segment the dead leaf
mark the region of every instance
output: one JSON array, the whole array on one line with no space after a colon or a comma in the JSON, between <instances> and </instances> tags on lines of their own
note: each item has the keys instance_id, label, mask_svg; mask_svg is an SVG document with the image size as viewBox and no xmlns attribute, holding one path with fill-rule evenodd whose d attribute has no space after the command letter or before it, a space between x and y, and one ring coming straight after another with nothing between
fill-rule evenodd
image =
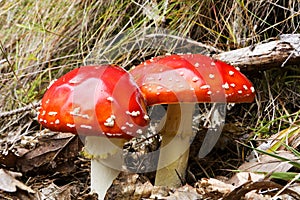
<instances>
[{"instance_id":1,"label":"dead leaf","mask_svg":"<svg viewBox=\"0 0 300 200\"><path fill-rule=\"evenodd\" d=\"M270 143L270 148L266 151L270 152L274 152L278 150L282 150L285 149L284 144L291 146L294 148L297 148L299 144L297 141L300 135L300 127L299 125L295 125L293 126L288 128L281 131L276 134L273 135L269 138L267 142Z\"/></svg>"},{"instance_id":2,"label":"dead leaf","mask_svg":"<svg viewBox=\"0 0 300 200\"><path fill-rule=\"evenodd\" d=\"M21 173L9 171L4 169L0 169L0 190L2 190L8 192L16 192L17 190L17 188L24 190L30 193L34 193L36 192L15 178L17 177L21 177L22 175Z\"/></svg>"},{"instance_id":3,"label":"dead leaf","mask_svg":"<svg viewBox=\"0 0 300 200\"><path fill-rule=\"evenodd\" d=\"M81 149L82 145L79 139L74 135L70 133L57 133L45 138L40 138L37 147L26 153L22 157L18 158L17 162L17 166L20 170L20 171L25 173L30 172L43 172L41 171L49 172L50 169L55 169L56 172L65 173L69 172L74 168L73 164L68 161L71 161L78 156L78 153Z\"/></svg>"},{"instance_id":4,"label":"dead leaf","mask_svg":"<svg viewBox=\"0 0 300 200\"><path fill-rule=\"evenodd\" d=\"M209 192L219 192L223 194L225 194L231 192L235 187L230 184L225 183L219 180L212 178L202 178L196 185L196 187L205 188L206 191Z\"/></svg>"},{"instance_id":5,"label":"dead leaf","mask_svg":"<svg viewBox=\"0 0 300 200\"><path fill-rule=\"evenodd\" d=\"M259 174L254 172L265 172L269 173L276 172L286 172L293 166L287 162L282 161L276 158L272 157L268 155L259 155L259 161L257 160L251 160L250 162L246 162L239 167L238 170L242 172L237 173L230 179L226 182L234 185L238 187L239 186L249 181L254 181L252 182L258 181L264 178L266 176L263 174ZM281 151L276 153L276 155L292 160L297 158L295 155L287 151Z\"/></svg>"},{"instance_id":6,"label":"dead leaf","mask_svg":"<svg viewBox=\"0 0 300 200\"><path fill-rule=\"evenodd\" d=\"M74 184L68 184L61 187L57 186L57 185L53 183L40 190L40 192L42 195L42 199L47 199L51 200L51 199L55 200L58 199L71 200L73 195L72 196L73 190L76 190L76 188Z\"/></svg>"},{"instance_id":7,"label":"dead leaf","mask_svg":"<svg viewBox=\"0 0 300 200\"><path fill-rule=\"evenodd\" d=\"M292 190L298 193L299 195L300 193L300 183L295 183L291 185L290 188Z\"/></svg>"},{"instance_id":8,"label":"dead leaf","mask_svg":"<svg viewBox=\"0 0 300 200\"><path fill-rule=\"evenodd\" d=\"M4 150L0 151L0 164L6 167L10 168L15 167L17 158L18 156L15 151L13 151L9 149L8 150Z\"/></svg>"},{"instance_id":9,"label":"dead leaf","mask_svg":"<svg viewBox=\"0 0 300 200\"><path fill-rule=\"evenodd\" d=\"M164 199L169 200L188 200L203 199L203 196L199 194L195 188L189 185L185 185L175 190L175 192L170 194L169 196L164 198Z\"/></svg>"},{"instance_id":10,"label":"dead leaf","mask_svg":"<svg viewBox=\"0 0 300 200\"><path fill-rule=\"evenodd\" d=\"M230 184L225 183L219 180L212 178L202 178L201 180L196 183L195 187L197 188L197 192L203 195L204 199L205 198L217 199L222 197L226 194L230 192L236 188Z\"/></svg>"},{"instance_id":11,"label":"dead leaf","mask_svg":"<svg viewBox=\"0 0 300 200\"><path fill-rule=\"evenodd\" d=\"M151 194L151 192L153 188L153 186L147 178L141 175L130 173L122 172L113 183L112 185L107 192L105 199L110 200L110 199L119 200L138 200L144 198L148 198Z\"/></svg>"},{"instance_id":12,"label":"dead leaf","mask_svg":"<svg viewBox=\"0 0 300 200\"><path fill-rule=\"evenodd\" d=\"M252 191L256 191L257 194L260 191L264 191L264 193L261 199L263 199L268 195L273 195L280 190L283 189L282 194L286 194L296 199L300 199L300 194L288 188L285 188L279 184L276 183L271 181L263 180L262 181L254 182L250 181L240 186L235 188L234 190L227 194L223 197L223 200L242 199L242 197L244 197L248 194L249 199L250 199L255 196L253 194L251 198L248 193Z\"/></svg>"}]
</instances>

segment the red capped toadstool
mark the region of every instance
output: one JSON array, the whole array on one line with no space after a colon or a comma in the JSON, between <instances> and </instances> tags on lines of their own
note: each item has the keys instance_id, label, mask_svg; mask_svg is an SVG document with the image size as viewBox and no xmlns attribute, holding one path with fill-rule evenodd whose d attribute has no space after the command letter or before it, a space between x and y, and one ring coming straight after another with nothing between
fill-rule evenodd
<instances>
[{"instance_id":1,"label":"red capped toadstool","mask_svg":"<svg viewBox=\"0 0 300 200\"><path fill-rule=\"evenodd\" d=\"M44 95L38 117L39 122L45 127L53 131L70 132L75 134L87 136L86 138L85 147L87 154L91 156L91 190L98 194L99 199L104 199L107 190L120 171L122 166L122 149L124 142L138 134L142 133L142 128L146 126L149 120L146 111L144 100L138 87L129 73L119 67L110 65L103 66L86 66L79 68L73 70L56 80L49 88Z\"/></svg>"},{"instance_id":2,"label":"red capped toadstool","mask_svg":"<svg viewBox=\"0 0 300 200\"><path fill-rule=\"evenodd\" d=\"M254 88L249 80L235 68L223 62L214 60L212 58L198 54L186 54L184 55L173 55L158 57L146 61L137 66L130 71L140 88L145 98L148 105L163 104L168 104L167 114L165 118L164 126L160 131L162 138L162 142L161 146L155 185L162 185L166 186L177 187L181 185L181 178L185 179L185 172L187 164L189 152L189 147L194 136L192 132L192 118L196 102L252 102L255 95Z\"/></svg>"}]
</instances>

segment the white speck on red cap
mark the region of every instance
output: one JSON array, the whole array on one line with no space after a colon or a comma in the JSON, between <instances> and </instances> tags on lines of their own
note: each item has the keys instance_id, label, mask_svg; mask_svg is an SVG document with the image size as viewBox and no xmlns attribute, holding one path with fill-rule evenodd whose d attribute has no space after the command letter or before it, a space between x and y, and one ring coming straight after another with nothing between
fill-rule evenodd
<instances>
[{"instance_id":1,"label":"white speck on red cap","mask_svg":"<svg viewBox=\"0 0 300 200\"><path fill-rule=\"evenodd\" d=\"M128 122L126 122L126 125L130 127L133 127L134 125Z\"/></svg>"},{"instance_id":2,"label":"white speck on red cap","mask_svg":"<svg viewBox=\"0 0 300 200\"><path fill-rule=\"evenodd\" d=\"M107 100L111 102L113 102L114 101L113 97L107 97Z\"/></svg>"},{"instance_id":3,"label":"white speck on red cap","mask_svg":"<svg viewBox=\"0 0 300 200\"><path fill-rule=\"evenodd\" d=\"M199 87L201 88L199 89L207 89L211 87L208 85L203 85Z\"/></svg>"},{"instance_id":4,"label":"white speck on red cap","mask_svg":"<svg viewBox=\"0 0 300 200\"><path fill-rule=\"evenodd\" d=\"M91 131L92 127L93 126L88 125L80 125L81 128L90 129Z\"/></svg>"},{"instance_id":5,"label":"white speck on red cap","mask_svg":"<svg viewBox=\"0 0 300 200\"><path fill-rule=\"evenodd\" d=\"M131 111L126 111L126 115L127 114L131 116L136 117L139 115L140 115L140 111L135 111L129 112Z\"/></svg>"},{"instance_id":6,"label":"white speck on red cap","mask_svg":"<svg viewBox=\"0 0 300 200\"><path fill-rule=\"evenodd\" d=\"M65 125L71 128L74 128L75 126L75 124L70 124L68 123Z\"/></svg>"},{"instance_id":7,"label":"white speck on red cap","mask_svg":"<svg viewBox=\"0 0 300 200\"><path fill-rule=\"evenodd\" d=\"M113 115L110 116L110 117L106 119L106 122L104 122L104 125L108 127L113 127L114 125L114 120L117 118Z\"/></svg>"},{"instance_id":8,"label":"white speck on red cap","mask_svg":"<svg viewBox=\"0 0 300 200\"><path fill-rule=\"evenodd\" d=\"M215 75L213 74L209 74L209 78L213 79L214 77L215 79Z\"/></svg>"},{"instance_id":9,"label":"white speck on red cap","mask_svg":"<svg viewBox=\"0 0 300 200\"><path fill-rule=\"evenodd\" d=\"M49 116L53 116L57 115L57 112L52 112L54 111L50 112L52 111L48 112L48 113Z\"/></svg>"},{"instance_id":10,"label":"white speck on red cap","mask_svg":"<svg viewBox=\"0 0 300 200\"><path fill-rule=\"evenodd\" d=\"M234 75L234 71L231 71L230 69L229 74L230 76Z\"/></svg>"},{"instance_id":11,"label":"white speck on red cap","mask_svg":"<svg viewBox=\"0 0 300 200\"><path fill-rule=\"evenodd\" d=\"M227 89L229 89L229 85L226 81L226 83L222 85L222 88Z\"/></svg>"},{"instance_id":12,"label":"white speck on red cap","mask_svg":"<svg viewBox=\"0 0 300 200\"><path fill-rule=\"evenodd\" d=\"M194 82L196 82L200 79L197 77L193 77L192 80Z\"/></svg>"}]
</instances>

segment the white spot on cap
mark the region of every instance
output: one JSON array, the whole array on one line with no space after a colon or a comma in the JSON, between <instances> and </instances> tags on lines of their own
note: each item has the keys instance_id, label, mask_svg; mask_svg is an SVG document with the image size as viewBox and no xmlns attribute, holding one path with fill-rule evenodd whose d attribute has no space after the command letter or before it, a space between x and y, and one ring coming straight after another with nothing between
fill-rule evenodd
<instances>
[{"instance_id":1,"label":"white spot on cap","mask_svg":"<svg viewBox=\"0 0 300 200\"><path fill-rule=\"evenodd\" d=\"M192 87L189 89L192 91L196 90Z\"/></svg>"},{"instance_id":2,"label":"white spot on cap","mask_svg":"<svg viewBox=\"0 0 300 200\"><path fill-rule=\"evenodd\" d=\"M144 115L144 119L147 120L149 120L150 119L148 115Z\"/></svg>"},{"instance_id":3,"label":"white spot on cap","mask_svg":"<svg viewBox=\"0 0 300 200\"><path fill-rule=\"evenodd\" d=\"M48 100L44 103L48 104L50 101L50 99L46 99Z\"/></svg>"},{"instance_id":4,"label":"white spot on cap","mask_svg":"<svg viewBox=\"0 0 300 200\"><path fill-rule=\"evenodd\" d=\"M81 128L90 129L91 131L92 127L93 126L88 125L80 125Z\"/></svg>"},{"instance_id":5,"label":"white spot on cap","mask_svg":"<svg viewBox=\"0 0 300 200\"><path fill-rule=\"evenodd\" d=\"M46 111L44 109L41 114L43 117L46 113Z\"/></svg>"},{"instance_id":6,"label":"white spot on cap","mask_svg":"<svg viewBox=\"0 0 300 200\"><path fill-rule=\"evenodd\" d=\"M135 132L138 134L142 134L144 132L140 129L139 129Z\"/></svg>"},{"instance_id":7,"label":"white spot on cap","mask_svg":"<svg viewBox=\"0 0 300 200\"><path fill-rule=\"evenodd\" d=\"M56 79L55 79L51 81L48 86L47 89L49 89L53 84L54 83L58 80Z\"/></svg>"},{"instance_id":8,"label":"white spot on cap","mask_svg":"<svg viewBox=\"0 0 300 200\"><path fill-rule=\"evenodd\" d=\"M229 74L231 76L235 75L234 74L234 71L231 71L230 69Z\"/></svg>"},{"instance_id":9,"label":"white spot on cap","mask_svg":"<svg viewBox=\"0 0 300 200\"><path fill-rule=\"evenodd\" d=\"M243 88L246 90L248 90L248 87L245 85L243 85Z\"/></svg>"},{"instance_id":10,"label":"white spot on cap","mask_svg":"<svg viewBox=\"0 0 300 200\"><path fill-rule=\"evenodd\" d=\"M80 110L80 107L76 107L78 108L74 108L73 111L70 112L71 115L75 115L79 114Z\"/></svg>"},{"instance_id":11,"label":"white spot on cap","mask_svg":"<svg viewBox=\"0 0 300 200\"><path fill-rule=\"evenodd\" d=\"M161 94L159 93L158 91L156 94L157 96Z\"/></svg>"},{"instance_id":12,"label":"white spot on cap","mask_svg":"<svg viewBox=\"0 0 300 200\"><path fill-rule=\"evenodd\" d=\"M126 111L126 115L127 114L131 116L136 117L139 115L140 115L140 111L135 111L129 112L131 111Z\"/></svg>"},{"instance_id":13,"label":"white spot on cap","mask_svg":"<svg viewBox=\"0 0 300 200\"><path fill-rule=\"evenodd\" d=\"M53 112L48 112L48 114L49 116L53 116L57 115L57 112L51 111Z\"/></svg>"},{"instance_id":14,"label":"white spot on cap","mask_svg":"<svg viewBox=\"0 0 300 200\"><path fill-rule=\"evenodd\" d=\"M180 76L183 76L184 74L184 72L180 72Z\"/></svg>"},{"instance_id":15,"label":"white spot on cap","mask_svg":"<svg viewBox=\"0 0 300 200\"><path fill-rule=\"evenodd\" d=\"M242 90L238 90L238 94L242 94Z\"/></svg>"},{"instance_id":16,"label":"white spot on cap","mask_svg":"<svg viewBox=\"0 0 300 200\"><path fill-rule=\"evenodd\" d=\"M208 85L203 85L199 87L201 88L199 89L207 89L211 87Z\"/></svg>"},{"instance_id":17,"label":"white spot on cap","mask_svg":"<svg viewBox=\"0 0 300 200\"><path fill-rule=\"evenodd\" d=\"M250 89L253 94L255 91L254 87L252 86L251 85Z\"/></svg>"},{"instance_id":18,"label":"white spot on cap","mask_svg":"<svg viewBox=\"0 0 300 200\"><path fill-rule=\"evenodd\" d=\"M114 125L114 121L116 117L113 115L110 116L110 117L106 119L106 122L104 122L104 125L108 127L113 127Z\"/></svg>"},{"instance_id":19,"label":"white spot on cap","mask_svg":"<svg viewBox=\"0 0 300 200\"><path fill-rule=\"evenodd\" d=\"M217 65L215 63L215 62L212 61L211 64L213 66Z\"/></svg>"},{"instance_id":20,"label":"white spot on cap","mask_svg":"<svg viewBox=\"0 0 300 200\"><path fill-rule=\"evenodd\" d=\"M215 77L215 75L213 74L209 74L209 78L214 79Z\"/></svg>"},{"instance_id":21,"label":"white spot on cap","mask_svg":"<svg viewBox=\"0 0 300 200\"><path fill-rule=\"evenodd\" d=\"M41 118L38 120L41 122L44 120Z\"/></svg>"},{"instance_id":22,"label":"white spot on cap","mask_svg":"<svg viewBox=\"0 0 300 200\"><path fill-rule=\"evenodd\" d=\"M239 67L235 67L236 70L240 71L240 68Z\"/></svg>"},{"instance_id":23,"label":"white spot on cap","mask_svg":"<svg viewBox=\"0 0 300 200\"><path fill-rule=\"evenodd\" d=\"M194 82L196 82L200 79L197 77L193 77L192 80Z\"/></svg>"},{"instance_id":24,"label":"white spot on cap","mask_svg":"<svg viewBox=\"0 0 300 200\"><path fill-rule=\"evenodd\" d=\"M111 102L113 102L114 101L113 97L107 97L107 100Z\"/></svg>"},{"instance_id":25,"label":"white spot on cap","mask_svg":"<svg viewBox=\"0 0 300 200\"><path fill-rule=\"evenodd\" d=\"M207 93L208 95L212 94L212 91L208 91Z\"/></svg>"},{"instance_id":26,"label":"white spot on cap","mask_svg":"<svg viewBox=\"0 0 300 200\"><path fill-rule=\"evenodd\" d=\"M157 90L160 90L164 88L161 86L157 86Z\"/></svg>"},{"instance_id":27,"label":"white spot on cap","mask_svg":"<svg viewBox=\"0 0 300 200\"><path fill-rule=\"evenodd\" d=\"M128 122L126 122L126 125L132 128L134 125Z\"/></svg>"},{"instance_id":28,"label":"white spot on cap","mask_svg":"<svg viewBox=\"0 0 300 200\"><path fill-rule=\"evenodd\" d=\"M81 78L76 77L72 79L69 81L69 83L74 84L80 83L81 79Z\"/></svg>"},{"instance_id":29,"label":"white spot on cap","mask_svg":"<svg viewBox=\"0 0 300 200\"><path fill-rule=\"evenodd\" d=\"M104 135L111 136L115 135L107 132L103 134L106 134Z\"/></svg>"},{"instance_id":30,"label":"white spot on cap","mask_svg":"<svg viewBox=\"0 0 300 200\"><path fill-rule=\"evenodd\" d=\"M193 65L196 67L196 68L200 66L200 64L198 62Z\"/></svg>"},{"instance_id":31,"label":"white spot on cap","mask_svg":"<svg viewBox=\"0 0 300 200\"><path fill-rule=\"evenodd\" d=\"M85 114L80 114L80 107L76 107L78 108L74 108L73 111L70 112L71 115L84 118L87 119L89 119L89 115Z\"/></svg>"},{"instance_id":32,"label":"white spot on cap","mask_svg":"<svg viewBox=\"0 0 300 200\"><path fill-rule=\"evenodd\" d=\"M121 130L125 130L126 128L127 127L123 126L122 125Z\"/></svg>"},{"instance_id":33,"label":"white spot on cap","mask_svg":"<svg viewBox=\"0 0 300 200\"><path fill-rule=\"evenodd\" d=\"M171 81L174 79L171 77L170 76L168 80Z\"/></svg>"},{"instance_id":34,"label":"white spot on cap","mask_svg":"<svg viewBox=\"0 0 300 200\"><path fill-rule=\"evenodd\" d=\"M172 53L168 53L168 52L164 55L170 56L171 54Z\"/></svg>"},{"instance_id":35,"label":"white spot on cap","mask_svg":"<svg viewBox=\"0 0 300 200\"><path fill-rule=\"evenodd\" d=\"M55 121L55 124L59 124L60 122L59 118L58 120L57 118Z\"/></svg>"},{"instance_id":36,"label":"white spot on cap","mask_svg":"<svg viewBox=\"0 0 300 200\"><path fill-rule=\"evenodd\" d=\"M128 131L128 132L125 133L128 135L133 135L133 133Z\"/></svg>"},{"instance_id":37,"label":"white spot on cap","mask_svg":"<svg viewBox=\"0 0 300 200\"><path fill-rule=\"evenodd\" d=\"M70 124L68 123L65 125L71 128L74 128L75 126L75 124Z\"/></svg>"},{"instance_id":38,"label":"white spot on cap","mask_svg":"<svg viewBox=\"0 0 300 200\"><path fill-rule=\"evenodd\" d=\"M235 83L231 83L230 86L234 88L235 87Z\"/></svg>"},{"instance_id":39,"label":"white spot on cap","mask_svg":"<svg viewBox=\"0 0 300 200\"><path fill-rule=\"evenodd\" d=\"M47 123L47 120L44 119L43 122L46 123Z\"/></svg>"},{"instance_id":40,"label":"white spot on cap","mask_svg":"<svg viewBox=\"0 0 300 200\"><path fill-rule=\"evenodd\" d=\"M227 82L221 86L223 87L221 88L228 89L229 89L229 86Z\"/></svg>"}]
</instances>

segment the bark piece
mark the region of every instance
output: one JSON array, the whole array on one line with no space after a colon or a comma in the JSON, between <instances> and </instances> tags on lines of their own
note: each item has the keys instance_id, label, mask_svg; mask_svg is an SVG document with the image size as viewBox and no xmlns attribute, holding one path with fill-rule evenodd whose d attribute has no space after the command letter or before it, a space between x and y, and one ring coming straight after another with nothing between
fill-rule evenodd
<instances>
[{"instance_id":1,"label":"bark piece","mask_svg":"<svg viewBox=\"0 0 300 200\"><path fill-rule=\"evenodd\" d=\"M276 38L272 41L268 40L260 43L243 48L217 54L213 56L213 58L221 60L230 64L234 66L238 66L243 70L247 71L268 69L274 67L282 67L289 64L294 64L299 63L300 59L300 34L284 34Z\"/></svg>"}]
</instances>

